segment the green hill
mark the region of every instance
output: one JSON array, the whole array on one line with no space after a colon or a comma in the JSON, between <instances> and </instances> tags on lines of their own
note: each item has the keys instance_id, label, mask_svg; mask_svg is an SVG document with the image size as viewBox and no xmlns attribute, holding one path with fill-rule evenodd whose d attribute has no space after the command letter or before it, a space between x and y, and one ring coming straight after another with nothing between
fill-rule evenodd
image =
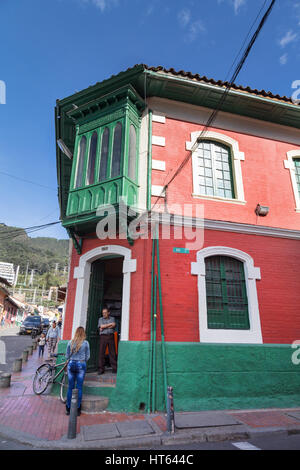
<instances>
[{"instance_id":1,"label":"green hill","mask_svg":"<svg viewBox=\"0 0 300 470\"><path fill-rule=\"evenodd\" d=\"M20 272L25 272L28 263L30 269L34 269L39 274L43 274L52 271L58 262L60 269L68 265L68 254L69 240L65 239L59 239L44 237L30 238L23 229L16 227L10 227L0 223L0 261L5 262L13 263L15 267L20 265Z\"/></svg>"}]
</instances>

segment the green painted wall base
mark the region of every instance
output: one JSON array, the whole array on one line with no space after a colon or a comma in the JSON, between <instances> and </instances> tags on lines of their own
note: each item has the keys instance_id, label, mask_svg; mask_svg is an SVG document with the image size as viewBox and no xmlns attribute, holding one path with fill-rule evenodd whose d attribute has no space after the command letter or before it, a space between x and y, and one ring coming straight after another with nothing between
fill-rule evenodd
<instances>
[{"instance_id":1,"label":"green painted wall base","mask_svg":"<svg viewBox=\"0 0 300 470\"><path fill-rule=\"evenodd\" d=\"M267 408L276 407L300 407L300 366L294 365L291 360L292 354L295 350L289 345L262 345L183 343L166 343L167 369L168 384L174 387L174 405L175 411L197 411L202 410ZM97 389L101 395L110 397L108 411L125 411L130 412L147 411L150 346L150 342L119 342L119 351L117 381L116 388L108 390L104 388ZM156 368L156 411L164 410L163 378L162 369L161 343L157 343ZM60 342L59 351L67 346Z\"/></svg>"}]
</instances>

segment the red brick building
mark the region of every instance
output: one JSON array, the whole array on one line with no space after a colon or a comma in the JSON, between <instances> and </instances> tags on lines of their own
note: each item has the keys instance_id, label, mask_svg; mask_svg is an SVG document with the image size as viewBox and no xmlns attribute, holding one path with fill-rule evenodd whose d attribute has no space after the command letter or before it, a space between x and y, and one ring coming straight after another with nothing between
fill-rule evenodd
<instances>
[{"instance_id":1,"label":"red brick building","mask_svg":"<svg viewBox=\"0 0 300 470\"><path fill-rule=\"evenodd\" d=\"M70 266L63 339L68 340L80 324L86 328L92 351L89 370L96 370L98 350L97 322L104 304L109 304L116 319L119 337L117 386L110 394L110 409L164 409L166 384L174 386L175 408L183 410L299 405L300 374L292 359L292 343L300 337L300 249L300 166L299 107L288 98L234 85L212 126L203 134L205 123L225 89L226 84L188 73L140 65L58 102L56 109L57 160L62 224L68 231L74 243ZM116 211L116 238L99 239L104 222L110 223L109 209ZM152 244L150 210L159 214L159 242ZM132 229L136 221L135 214L144 214L143 236L135 237ZM128 202L125 208L118 205L120 196ZM185 215L183 228L181 215ZM109 394L103 387L102 394Z\"/></svg>"}]
</instances>

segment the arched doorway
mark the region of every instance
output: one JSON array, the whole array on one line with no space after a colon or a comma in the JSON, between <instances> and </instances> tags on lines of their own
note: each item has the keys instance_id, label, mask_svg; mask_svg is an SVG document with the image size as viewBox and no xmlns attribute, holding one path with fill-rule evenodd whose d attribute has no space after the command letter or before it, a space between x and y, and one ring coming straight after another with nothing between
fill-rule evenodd
<instances>
[{"instance_id":1,"label":"arched doorway","mask_svg":"<svg viewBox=\"0 0 300 470\"><path fill-rule=\"evenodd\" d=\"M95 248L80 257L79 265L74 270L74 277L77 281L75 300L72 335L73 336L78 326L83 326L86 328L92 351L91 358L89 362L89 370L95 370L97 366L99 337L97 329L98 319L100 315L105 295L111 295L112 291L105 292L105 277L112 277L115 269L115 276L121 284L121 308L119 328L120 330L119 340L128 341L129 335L130 297L131 273L136 271L136 260L131 258L131 249L116 245L106 245ZM116 293L116 286L113 291ZM113 299L106 298L108 301Z\"/></svg>"}]
</instances>

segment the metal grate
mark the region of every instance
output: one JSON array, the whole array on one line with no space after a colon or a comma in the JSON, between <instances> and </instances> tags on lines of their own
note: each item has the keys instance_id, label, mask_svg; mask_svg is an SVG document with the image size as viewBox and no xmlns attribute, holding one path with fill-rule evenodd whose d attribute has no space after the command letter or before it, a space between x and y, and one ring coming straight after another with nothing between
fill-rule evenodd
<instances>
[{"instance_id":1,"label":"metal grate","mask_svg":"<svg viewBox=\"0 0 300 470\"><path fill-rule=\"evenodd\" d=\"M236 259L222 256L213 256L205 259L206 269L206 288L207 304L208 328L215 329L250 329L248 310L248 305L243 263Z\"/></svg>"}]
</instances>

